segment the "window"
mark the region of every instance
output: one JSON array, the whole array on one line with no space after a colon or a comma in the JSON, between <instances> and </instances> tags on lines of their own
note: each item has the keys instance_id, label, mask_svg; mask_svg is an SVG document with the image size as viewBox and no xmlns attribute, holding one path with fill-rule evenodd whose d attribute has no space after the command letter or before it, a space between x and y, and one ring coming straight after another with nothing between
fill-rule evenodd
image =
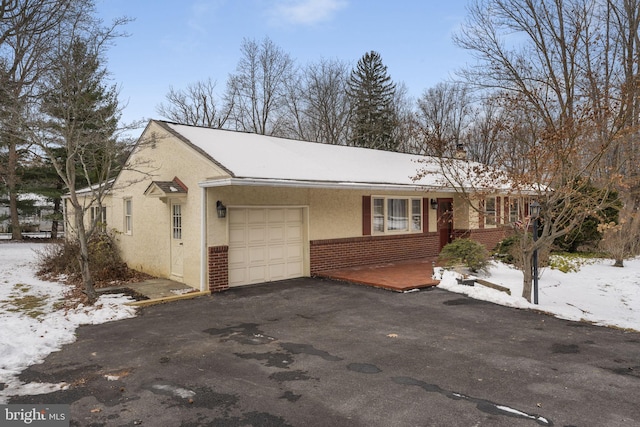
<instances>
[{"instance_id":1,"label":"window","mask_svg":"<svg viewBox=\"0 0 640 427\"><path fill-rule=\"evenodd\" d=\"M418 232L422 231L422 199L381 197L372 197L373 209L373 213L372 217L373 225L372 229L374 233Z\"/></svg>"},{"instance_id":2,"label":"window","mask_svg":"<svg viewBox=\"0 0 640 427\"><path fill-rule=\"evenodd\" d=\"M515 223L519 221L520 220L519 209L519 200L514 198L510 198L509 201L509 222L511 223Z\"/></svg>"},{"instance_id":3,"label":"window","mask_svg":"<svg viewBox=\"0 0 640 427\"><path fill-rule=\"evenodd\" d=\"M101 231L106 231L106 207L100 206L94 206L90 208L91 225L95 224L97 228Z\"/></svg>"},{"instance_id":4,"label":"window","mask_svg":"<svg viewBox=\"0 0 640 427\"><path fill-rule=\"evenodd\" d=\"M485 202L484 213L485 225L496 225L496 197L486 197Z\"/></svg>"},{"instance_id":5,"label":"window","mask_svg":"<svg viewBox=\"0 0 640 427\"><path fill-rule=\"evenodd\" d=\"M380 233L384 232L385 228L384 213L384 199L380 198L373 198L373 232L377 232Z\"/></svg>"},{"instance_id":6,"label":"window","mask_svg":"<svg viewBox=\"0 0 640 427\"><path fill-rule=\"evenodd\" d=\"M173 239L179 240L182 239L182 226L181 205L179 204L173 204L172 207L172 233Z\"/></svg>"},{"instance_id":7,"label":"window","mask_svg":"<svg viewBox=\"0 0 640 427\"><path fill-rule=\"evenodd\" d=\"M132 234L132 200L130 199L125 199L124 202L124 233L129 235Z\"/></svg>"},{"instance_id":8,"label":"window","mask_svg":"<svg viewBox=\"0 0 640 427\"><path fill-rule=\"evenodd\" d=\"M411 199L412 213L411 211L412 218L411 227L411 231L418 232L422 230L422 199Z\"/></svg>"}]
</instances>

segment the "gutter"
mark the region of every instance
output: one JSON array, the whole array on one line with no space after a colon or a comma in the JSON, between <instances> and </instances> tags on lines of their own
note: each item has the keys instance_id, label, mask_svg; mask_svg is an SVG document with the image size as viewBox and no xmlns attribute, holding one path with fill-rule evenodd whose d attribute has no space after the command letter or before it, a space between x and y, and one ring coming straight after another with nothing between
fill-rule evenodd
<instances>
[{"instance_id":1,"label":"gutter","mask_svg":"<svg viewBox=\"0 0 640 427\"><path fill-rule=\"evenodd\" d=\"M331 189L382 190L386 190L405 191L410 190L433 191L450 191L450 189L433 186L414 184L369 183L312 181L264 178L224 178L209 180L198 183L201 188L208 188L232 186L265 186L287 188L308 188Z\"/></svg>"}]
</instances>

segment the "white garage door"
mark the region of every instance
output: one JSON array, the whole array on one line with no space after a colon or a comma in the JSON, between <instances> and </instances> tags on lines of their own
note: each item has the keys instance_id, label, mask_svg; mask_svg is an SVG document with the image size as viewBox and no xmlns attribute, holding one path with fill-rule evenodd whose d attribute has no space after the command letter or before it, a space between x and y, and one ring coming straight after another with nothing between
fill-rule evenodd
<instances>
[{"instance_id":1,"label":"white garage door","mask_svg":"<svg viewBox=\"0 0 640 427\"><path fill-rule=\"evenodd\" d=\"M229 208L229 286L237 286L300 277L304 275L303 212L302 208Z\"/></svg>"}]
</instances>

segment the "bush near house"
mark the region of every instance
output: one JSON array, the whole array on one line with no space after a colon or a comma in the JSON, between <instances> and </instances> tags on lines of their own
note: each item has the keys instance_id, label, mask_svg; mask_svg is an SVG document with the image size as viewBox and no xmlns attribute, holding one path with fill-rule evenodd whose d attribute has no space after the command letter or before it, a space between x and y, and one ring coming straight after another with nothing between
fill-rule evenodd
<instances>
[{"instance_id":1,"label":"bush near house","mask_svg":"<svg viewBox=\"0 0 640 427\"><path fill-rule=\"evenodd\" d=\"M121 281L128 281L140 274L129 269L126 264L121 258L112 236L106 232L96 234L89 240L89 263L93 279L97 282L106 282L111 283ZM73 283L81 279L80 265L78 259L80 251L78 242L70 240L66 240L48 245L38 253L39 274L44 276L53 277L64 275L68 277L68 281Z\"/></svg>"},{"instance_id":2,"label":"bush near house","mask_svg":"<svg viewBox=\"0 0 640 427\"><path fill-rule=\"evenodd\" d=\"M457 239L443 247L439 256L439 260L446 263L447 266L463 265L473 272L477 272L481 270L486 270L490 256L489 253L483 245L471 239Z\"/></svg>"}]
</instances>

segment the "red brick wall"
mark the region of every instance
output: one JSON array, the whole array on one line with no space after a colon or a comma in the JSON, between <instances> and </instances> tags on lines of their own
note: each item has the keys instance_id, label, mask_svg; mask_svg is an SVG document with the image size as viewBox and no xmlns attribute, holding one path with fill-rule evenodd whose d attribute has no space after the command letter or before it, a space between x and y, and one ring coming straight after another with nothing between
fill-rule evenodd
<instances>
[{"instance_id":1,"label":"red brick wall","mask_svg":"<svg viewBox=\"0 0 640 427\"><path fill-rule=\"evenodd\" d=\"M412 259L437 257L439 253L439 240L438 233L434 233L396 235L392 236L366 236L354 238L320 240L310 241L310 268L312 276L327 270L379 263L399 261ZM228 279L228 246L209 247L209 289L213 292L223 291L229 288ZM509 228L500 228L472 230L454 230L455 238L471 238L485 245L488 250L493 250L497 243L509 234Z\"/></svg>"},{"instance_id":2,"label":"red brick wall","mask_svg":"<svg viewBox=\"0 0 640 427\"><path fill-rule=\"evenodd\" d=\"M468 230L465 237L469 238L483 244L487 250L492 251L500 241L511 234L511 229L504 227L498 227L496 228L489 228L472 230Z\"/></svg>"},{"instance_id":3,"label":"red brick wall","mask_svg":"<svg viewBox=\"0 0 640 427\"><path fill-rule=\"evenodd\" d=\"M209 285L210 292L218 292L229 288L228 275L228 246L214 246L208 248L208 255Z\"/></svg>"},{"instance_id":4,"label":"red brick wall","mask_svg":"<svg viewBox=\"0 0 640 427\"><path fill-rule=\"evenodd\" d=\"M310 241L310 268L312 276L319 272L333 269L378 263L389 262L438 256L439 241L437 233L427 233L423 234L414 234L391 236L367 236L355 238L320 240Z\"/></svg>"}]
</instances>

